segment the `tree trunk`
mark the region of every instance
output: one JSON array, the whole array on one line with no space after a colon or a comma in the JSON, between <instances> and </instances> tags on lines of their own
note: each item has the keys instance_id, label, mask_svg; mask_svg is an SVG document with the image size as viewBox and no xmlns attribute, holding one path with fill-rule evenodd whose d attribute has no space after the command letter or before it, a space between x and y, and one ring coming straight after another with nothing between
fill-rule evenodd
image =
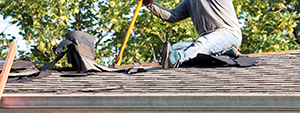
<instances>
[{"instance_id":1,"label":"tree trunk","mask_svg":"<svg viewBox=\"0 0 300 113\"><path fill-rule=\"evenodd\" d=\"M294 36L296 37L298 45L300 42L300 23L298 23L297 27L294 28Z\"/></svg>"}]
</instances>

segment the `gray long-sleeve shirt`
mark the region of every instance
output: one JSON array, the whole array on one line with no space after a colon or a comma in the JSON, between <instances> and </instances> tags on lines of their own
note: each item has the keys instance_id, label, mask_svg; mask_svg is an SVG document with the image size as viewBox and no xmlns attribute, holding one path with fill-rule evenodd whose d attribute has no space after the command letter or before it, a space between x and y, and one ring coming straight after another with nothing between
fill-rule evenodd
<instances>
[{"instance_id":1,"label":"gray long-sleeve shirt","mask_svg":"<svg viewBox=\"0 0 300 113\"><path fill-rule=\"evenodd\" d=\"M186 18L191 17L192 20L198 34L200 35L206 32L219 29L226 29L230 30L241 42L242 36L241 31L236 15L232 1L233 0L183 0L180 4L173 9L171 10L165 8L161 6L154 1L150 4L146 6L153 14L162 19L171 23L177 22Z\"/></svg>"}]
</instances>

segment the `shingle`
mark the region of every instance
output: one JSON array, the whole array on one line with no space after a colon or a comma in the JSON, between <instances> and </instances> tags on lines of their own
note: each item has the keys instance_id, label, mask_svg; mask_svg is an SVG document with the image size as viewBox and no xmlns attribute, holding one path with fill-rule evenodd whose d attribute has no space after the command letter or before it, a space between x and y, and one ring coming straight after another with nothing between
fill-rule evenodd
<instances>
[{"instance_id":1,"label":"shingle","mask_svg":"<svg viewBox=\"0 0 300 113\"><path fill-rule=\"evenodd\" d=\"M283 54L279 55L269 55L257 56L261 58L265 58L264 64L260 66L244 67L224 67L205 66L185 67L181 68L164 70L162 69L151 70L147 72L134 74L114 73L106 72L96 73L95 75L91 75L79 77L61 77L59 73L52 73L52 75L39 79L35 79L31 82L21 83L7 83L4 93L54 93L58 91L74 90L90 88L100 88L124 86L126 88L106 91L112 93L116 92L137 93L165 93L169 92L176 93L283 93L281 94L290 93L300 93L300 75L300 59L300 54Z\"/></svg>"}]
</instances>

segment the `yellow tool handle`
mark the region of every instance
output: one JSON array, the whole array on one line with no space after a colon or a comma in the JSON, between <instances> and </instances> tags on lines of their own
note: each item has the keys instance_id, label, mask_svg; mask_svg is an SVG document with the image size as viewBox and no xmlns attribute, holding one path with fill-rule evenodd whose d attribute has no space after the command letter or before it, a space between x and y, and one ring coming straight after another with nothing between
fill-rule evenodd
<instances>
[{"instance_id":1,"label":"yellow tool handle","mask_svg":"<svg viewBox=\"0 0 300 113\"><path fill-rule=\"evenodd\" d=\"M16 46L15 42L12 42L10 46L9 51L7 57L5 61L5 63L2 70L0 78L0 99L1 101L2 94L4 90L9 74L12 66L15 55L17 50L17 46Z\"/></svg>"},{"instance_id":2,"label":"yellow tool handle","mask_svg":"<svg viewBox=\"0 0 300 113\"><path fill-rule=\"evenodd\" d=\"M116 60L117 61L117 65L121 65L122 57L122 55L124 51L126 45L128 41L128 39L129 37L135 22L138 15L139 11L140 10L142 6L143 0L140 0L136 9L133 17L128 30L124 40L120 51L118 56Z\"/></svg>"}]
</instances>

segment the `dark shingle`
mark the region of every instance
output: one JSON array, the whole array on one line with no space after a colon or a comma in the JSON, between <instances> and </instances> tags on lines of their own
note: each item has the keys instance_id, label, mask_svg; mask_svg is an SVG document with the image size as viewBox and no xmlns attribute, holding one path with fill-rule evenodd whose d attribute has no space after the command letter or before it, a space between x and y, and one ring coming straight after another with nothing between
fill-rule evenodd
<instances>
[{"instance_id":1,"label":"dark shingle","mask_svg":"<svg viewBox=\"0 0 300 113\"><path fill-rule=\"evenodd\" d=\"M132 74L116 73L104 72L93 75L78 77L61 77L59 73L53 73L50 76L39 79L35 79L31 82L21 83L7 83L4 93L53 93L59 91L74 90L92 88L102 88L123 86L126 88L106 91L112 93L116 92L137 93L215 93L277 93L281 94L292 93L300 93L300 75L300 54L281 54L277 55L269 55L257 56L261 58L265 58L264 64L260 66L244 67L223 67L203 66L187 67L165 70L161 69L151 70L147 72Z\"/></svg>"}]
</instances>

